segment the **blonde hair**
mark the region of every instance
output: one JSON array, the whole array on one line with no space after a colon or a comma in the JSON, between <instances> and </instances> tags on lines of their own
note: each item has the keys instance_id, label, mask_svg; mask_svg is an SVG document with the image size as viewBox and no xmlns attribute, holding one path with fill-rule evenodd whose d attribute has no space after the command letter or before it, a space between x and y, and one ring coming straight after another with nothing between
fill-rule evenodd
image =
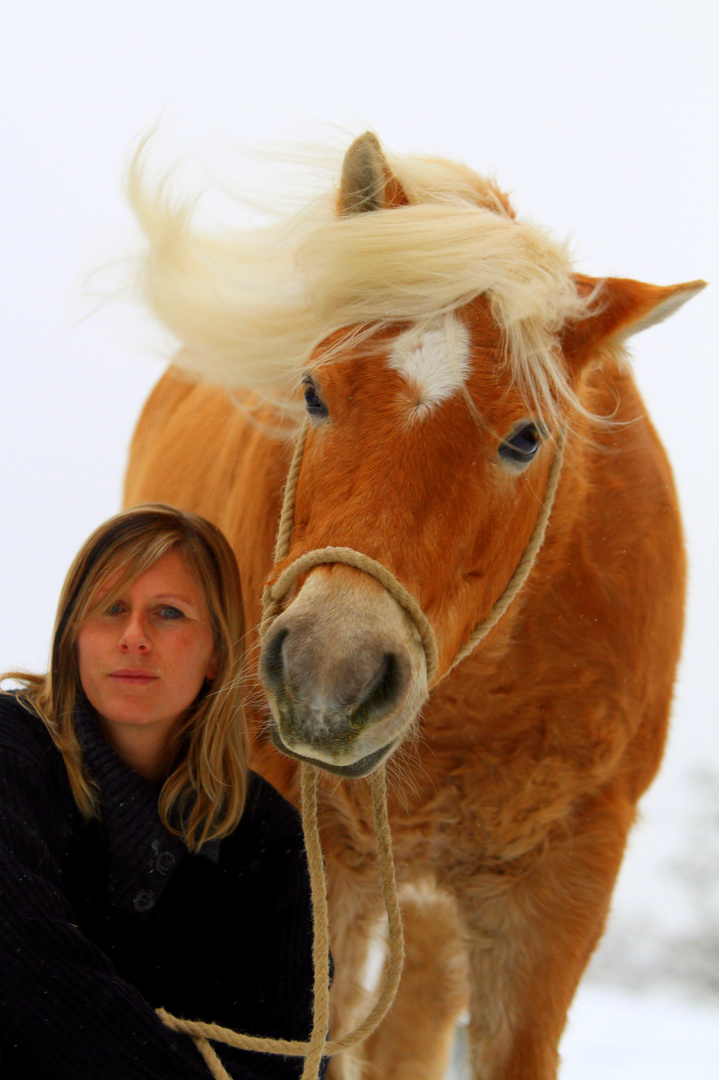
<instances>
[{"instance_id":1,"label":"blonde hair","mask_svg":"<svg viewBox=\"0 0 719 1080\"><path fill-rule=\"evenodd\" d=\"M217 671L212 683L204 686L178 731L173 734L173 763L159 795L158 808L163 825L182 838L190 850L198 850L206 840L218 839L231 833L241 818L247 794L247 737L240 696L243 661L244 624L240 580L235 556L221 531L205 519L162 504L144 504L116 515L98 528L83 545L69 570L61 592L54 629L50 670L44 675L11 672L2 677L19 680L23 685L18 696L42 718L64 760L75 801L85 820L101 816L97 789L85 766L73 719L76 704L84 698L78 670L76 645L79 628L108 603L107 584L118 594L172 549L180 551L205 600L213 632Z\"/></svg>"},{"instance_id":2,"label":"blonde hair","mask_svg":"<svg viewBox=\"0 0 719 1080\"><path fill-rule=\"evenodd\" d=\"M429 325L477 297L485 295L503 340L503 354L513 380L526 395L554 413L558 403L577 405L557 343L557 333L569 321L586 315L596 298L579 295L567 249L534 223L516 218L508 200L491 180L483 179L463 165L437 159L387 154L385 160L407 196L407 204L358 213L339 214L337 187L320 194L305 209L276 225L212 236L193 229L193 204L172 201L166 181L151 191L143 176L142 147L131 165L128 185L130 200L150 242L142 269L142 288L150 308L183 345L174 364L198 379L253 391L275 401L293 391L315 349L328 338L353 326L360 336L403 320ZM356 331L344 344L358 342Z\"/></svg>"}]
</instances>

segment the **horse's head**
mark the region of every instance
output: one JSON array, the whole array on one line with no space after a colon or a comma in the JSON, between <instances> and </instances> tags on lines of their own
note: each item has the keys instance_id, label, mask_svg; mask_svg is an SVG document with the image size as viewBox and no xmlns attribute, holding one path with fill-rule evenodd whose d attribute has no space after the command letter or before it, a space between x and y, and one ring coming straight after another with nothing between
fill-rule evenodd
<instances>
[{"instance_id":1,"label":"horse's head","mask_svg":"<svg viewBox=\"0 0 719 1080\"><path fill-rule=\"evenodd\" d=\"M346 309L357 314L352 331L335 330L316 348L303 377L309 426L297 484L291 548L283 567L309 551L331 546L352 548L383 564L415 597L434 631L438 649L437 681L451 667L456 654L503 593L533 533L543 500L559 431L581 414L586 376L602 349L671 312L700 287L700 283L664 288L615 279L599 282L573 274L563 249L535 227L517 222L502 193L463 169L429 161L421 174L396 175L372 135L356 140L345 159L335 229L316 242L325 267L309 280L317 304L331 303L321 291L344 288ZM429 691L426 652L415 621L374 576L345 564L316 566L298 580L264 640L260 674L273 711L273 741L285 751L350 777L364 775L396 747L418 716Z\"/></svg>"}]
</instances>

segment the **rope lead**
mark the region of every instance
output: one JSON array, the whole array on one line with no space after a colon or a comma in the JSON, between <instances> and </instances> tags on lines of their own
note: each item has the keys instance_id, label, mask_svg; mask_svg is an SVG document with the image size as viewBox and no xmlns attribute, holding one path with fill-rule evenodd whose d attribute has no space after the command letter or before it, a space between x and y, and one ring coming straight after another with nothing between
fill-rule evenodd
<instances>
[{"instance_id":1,"label":"rope lead","mask_svg":"<svg viewBox=\"0 0 719 1080\"><path fill-rule=\"evenodd\" d=\"M364 1041L381 1023L394 1001L404 962L404 946L400 911L397 896L388 813L384 763L369 776L382 887L389 928L389 955L380 996L364 1022L340 1040L327 1040L329 1021L329 937L326 882L317 818L317 767L303 763L301 773L302 823L310 875L313 917L314 1009L312 1033L309 1042L248 1036L214 1024L182 1020L158 1008L157 1013L168 1028L191 1035L215 1080L232 1080L208 1039L242 1049L306 1058L301 1080L316 1080L323 1056L331 1056ZM296 579L314 566L332 563L345 563L376 577L411 617L423 641L426 657L428 686L435 685L439 661L435 633L417 600L384 565L351 548L329 547L305 553L284 569L263 591L260 636L264 637L280 610L282 601ZM497 624L527 580L545 536L561 472L566 436L564 429L559 434L540 513L523 556L489 615L477 625L442 677L443 679ZM275 551L276 565L286 559L290 549L296 491L309 424L305 421L296 445L286 483Z\"/></svg>"}]
</instances>

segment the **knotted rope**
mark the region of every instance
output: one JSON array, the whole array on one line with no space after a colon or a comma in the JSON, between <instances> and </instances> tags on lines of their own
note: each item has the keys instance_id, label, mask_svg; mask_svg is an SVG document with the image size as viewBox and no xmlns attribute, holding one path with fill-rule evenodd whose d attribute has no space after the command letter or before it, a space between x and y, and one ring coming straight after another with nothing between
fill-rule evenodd
<instances>
[{"instance_id":1,"label":"knotted rope","mask_svg":"<svg viewBox=\"0 0 719 1080\"><path fill-rule=\"evenodd\" d=\"M404 961L404 947L400 911L397 896L388 813L384 763L369 776L382 889L389 927L389 955L379 999L363 1023L339 1040L328 1040L329 1014L329 939L326 882L317 818L317 779L319 768L303 763L301 773L302 824L310 876L313 918L314 1012L311 1036L309 1042L249 1036L218 1025L180 1019L159 1008L157 1013L168 1028L191 1035L215 1080L232 1080L208 1039L241 1049L306 1058L301 1080L316 1080L322 1057L333 1055L361 1043L380 1025L394 1001ZM409 615L418 630L425 648L428 686L434 686L439 662L435 633L415 597L384 565L358 551L343 547L327 547L305 553L287 567L263 591L260 636L264 637L281 608L282 601L297 578L315 566L341 562L374 576ZM564 454L565 432L559 433L542 506L526 549L506 587L487 617L479 622L442 677L446 677L499 622L526 581L545 536L556 493ZM275 564L282 562L289 553L294 516L296 490L309 424L306 420L296 445L285 488L275 550Z\"/></svg>"}]
</instances>

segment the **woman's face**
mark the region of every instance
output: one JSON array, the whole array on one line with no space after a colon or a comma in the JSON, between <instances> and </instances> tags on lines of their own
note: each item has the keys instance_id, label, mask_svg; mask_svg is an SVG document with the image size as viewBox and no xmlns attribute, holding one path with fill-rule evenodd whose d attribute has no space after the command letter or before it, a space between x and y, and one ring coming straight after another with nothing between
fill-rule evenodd
<instances>
[{"instance_id":1,"label":"woman's face","mask_svg":"<svg viewBox=\"0 0 719 1080\"><path fill-rule=\"evenodd\" d=\"M77 646L80 682L90 703L99 715L108 736L116 726L152 729L155 736L166 738L197 696L205 679L212 679L216 673L216 661L212 629L204 597L187 567L180 551L171 549L118 596L109 600L106 609L83 625L78 633Z\"/></svg>"}]
</instances>

